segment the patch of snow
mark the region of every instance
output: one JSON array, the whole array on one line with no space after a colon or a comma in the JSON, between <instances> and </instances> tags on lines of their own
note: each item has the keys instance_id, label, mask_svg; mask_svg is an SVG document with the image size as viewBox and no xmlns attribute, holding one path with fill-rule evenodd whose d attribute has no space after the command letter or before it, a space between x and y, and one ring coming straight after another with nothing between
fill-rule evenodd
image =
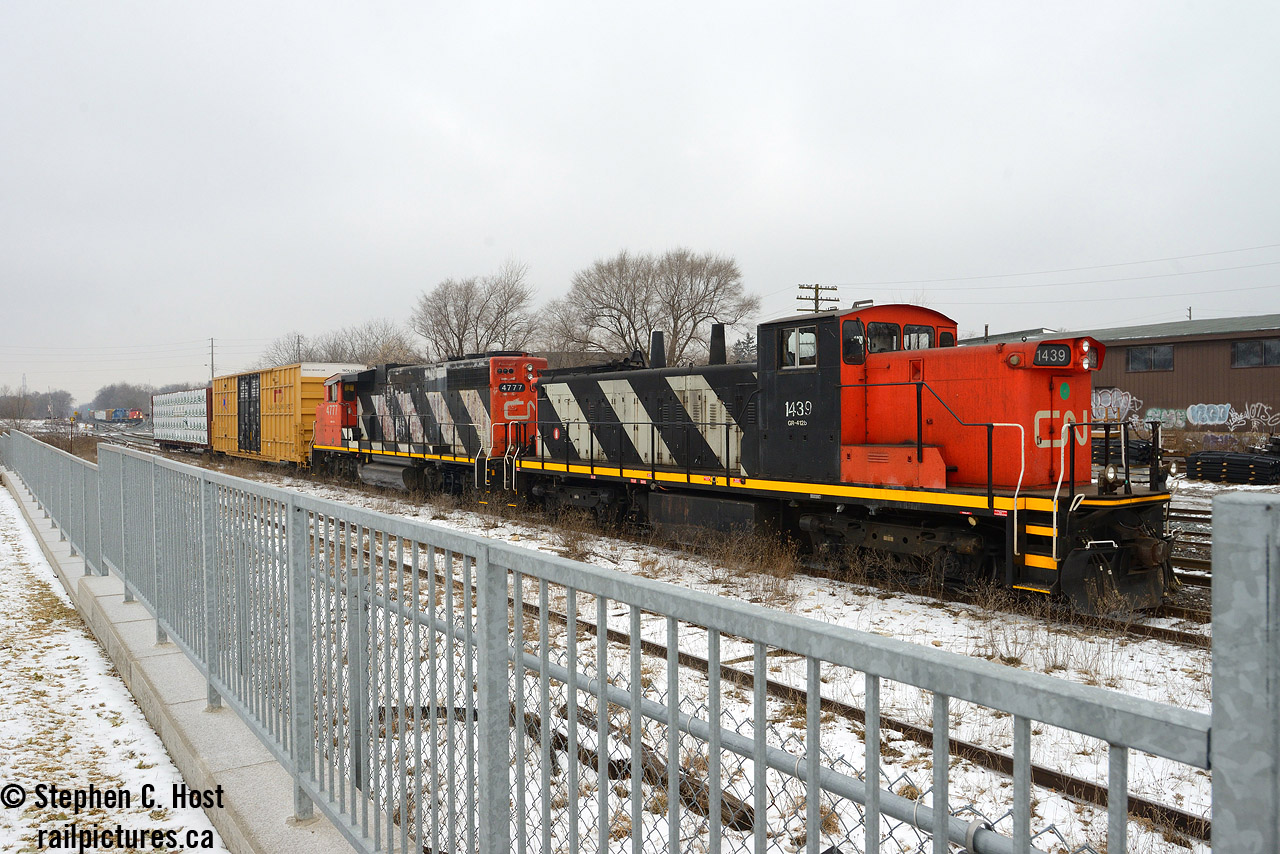
<instances>
[{"instance_id":1,"label":"patch of snow","mask_svg":"<svg viewBox=\"0 0 1280 854\"><path fill-rule=\"evenodd\" d=\"M28 793L24 806L0 809L0 851L36 851L39 831L47 833L42 848L50 848L47 834L73 826L76 834L96 827L112 833L117 826L131 830L174 831L181 846L189 831L198 835L192 839L211 839L214 847L201 850L226 851L203 810L175 808L171 804L172 785L183 779L102 650L78 616L8 490L0 489L0 664L0 785L17 784ZM120 790L131 794L129 808L99 806L81 811L37 805L36 786L49 783L65 790ZM143 785L154 786L154 807L148 808L141 803Z\"/></svg>"}]
</instances>

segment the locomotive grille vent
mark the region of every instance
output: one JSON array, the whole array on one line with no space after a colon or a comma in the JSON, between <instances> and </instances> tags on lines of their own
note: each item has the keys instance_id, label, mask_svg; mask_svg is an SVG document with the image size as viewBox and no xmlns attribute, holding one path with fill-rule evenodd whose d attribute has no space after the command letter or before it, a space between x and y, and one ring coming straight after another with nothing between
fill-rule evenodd
<instances>
[{"instance_id":1,"label":"locomotive grille vent","mask_svg":"<svg viewBox=\"0 0 1280 854\"><path fill-rule=\"evenodd\" d=\"M889 454L885 451L870 451L868 454L868 462L877 463L889 463Z\"/></svg>"}]
</instances>

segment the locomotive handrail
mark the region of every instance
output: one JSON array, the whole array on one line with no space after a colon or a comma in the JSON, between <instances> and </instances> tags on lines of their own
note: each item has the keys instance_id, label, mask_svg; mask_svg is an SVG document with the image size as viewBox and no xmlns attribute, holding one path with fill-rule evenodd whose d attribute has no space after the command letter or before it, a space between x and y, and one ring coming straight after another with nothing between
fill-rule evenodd
<instances>
[{"instance_id":1,"label":"locomotive handrail","mask_svg":"<svg viewBox=\"0 0 1280 854\"><path fill-rule=\"evenodd\" d=\"M1096 422L1069 422L1064 420L1060 434L1061 443L1060 447L1059 476L1052 503L1052 560L1058 562L1059 540L1058 531L1059 509L1059 500L1063 479L1066 473L1067 446L1070 445L1070 461L1071 477L1069 483L1069 490L1071 506L1068 513L1076 508L1074 485L1075 453L1075 436L1067 437L1067 433L1073 428L1078 429L1084 428L1090 432ZM1069 526L1067 526L1064 537L1069 535ZM1105 430L1109 426L1106 422L1102 422ZM1127 479L1127 463L1126 465L1126 481Z\"/></svg>"},{"instance_id":2,"label":"locomotive handrail","mask_svg":"<svg viewBox=\"0 0 1280 854\"><path fill-rule=\"evenodd\" d=\"M520 423L532 423L537 428L535 434L540 440L535 446L534 458L540 463L555 458L546 452L545 443L550 428L565 428L565 441L572 445L569 427L580 426L587 428L589 438L586 458L582 458L590 474L595 474L596 450L600 446L596 441L596 432L606 428L614 430L620 441L627 427L648 428L650 434L648 460L637 445L637 451L641 453L641 461L650 472L650 480L657 480L659 454L657 446L658 430L663 427L681 428L685 448L689 445L689 428L724 428L726 432L724 472L726 483L735 476L732 466L735 460L733 453L733 429L738 430L739 446L736 460L741 467L741 427L734 419L674 422L670 421L620 421L608 425L592 422L584 418L529 421ZM684 473L688 482L692 483L692 459L685 453L683 465L673 462L663 466ZM715 468L721 468L718 459Z\"/></svg>"},{"instance_id":3,"label":"locomotive handrail","mask_svg":"<svg viewBox=\"0 0 1280 854\"><path fill-rule=\"evenodd\" d=\"M1132 494L1131 472L1128 451L1130 423L1126 422L1092 421L1063 423L1061 434L1060 467L1059 477L1053 500L1053 559L1058 560L1058 505L1063 479L1069 466L1063 465L1062 457L1067 455L1067 446L1071 445L1069 455L1071 476L1068 482L1070 505L1069 513L1075 510L1078 505L1074 478L1076 443L1065 438L1068 428L1087 430L1086 436L1090 435L1093 428L1101 426L1104 431L1104 466L1110 463L1110 444L1111 428L1118 425L1121 429L1121 446L1120 450L1126 494ZM1152 428L1153 454L1149 464L1148 486L1152 490L1156 489L1157 471L1162 466L1162 454L1159 422L1149 422ZM1063 536L1070 536L1069 517Z\"/></svg>"}]
</instances>

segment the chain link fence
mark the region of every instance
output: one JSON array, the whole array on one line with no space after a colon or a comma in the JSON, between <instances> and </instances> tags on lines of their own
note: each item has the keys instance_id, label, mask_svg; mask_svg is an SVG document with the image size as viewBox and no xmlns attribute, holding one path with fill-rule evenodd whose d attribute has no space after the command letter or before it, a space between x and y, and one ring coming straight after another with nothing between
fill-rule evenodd
<instances>
[{"instance_id":1,"label":"chain link fence","mask_svg":"<svg viewBox=\"0 0 1280 854\"><path fill-rule=\"evenodd\" d=\"M1123 851L1135 829L1127 814L1129 757L1141 753L1201 770L1210 766L1210 716L832 625L223 475L128 450L101 446L96 467L14 432L0 438L0 454L85 559L86 572L113 570L156 617L158 634L179 644L208 678L210 703L226 703L242 716L296 780L295 813L304 817L318 807L361 852L597 852L904 852ZM1032 819L1032 723L1098 739L1106 756L1106 831L1084 835ZM966 764L950 752L951 714L963 701L1010 721L1012 775L976 797L958 784ZM933 727L932 748L908 747L881 732L882 698L902 684L918 692ZM837 689L861 702L861 719L841 718L823 706L823 693ZM1215 779L1215 818L1238 815L1253 793L1219 803ZM1275 717L1253 723L1263 744L1276 728ZM1274 783L1274 768L1252 786L1262 797ZM1233 625L1215 613L1216 640Z\"/></svg>"}]
</instances>

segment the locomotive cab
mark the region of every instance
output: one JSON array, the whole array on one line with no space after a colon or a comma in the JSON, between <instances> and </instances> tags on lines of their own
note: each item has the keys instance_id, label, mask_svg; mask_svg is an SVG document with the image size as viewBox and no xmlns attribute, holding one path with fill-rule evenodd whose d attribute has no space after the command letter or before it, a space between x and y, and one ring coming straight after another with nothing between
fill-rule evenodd
<instances>
[{"instance_id":1,"label":"locomotive cab","mask_svg":"<svg viewBox=\"0 0 1280 854\"><path fill-rule=\"evenodd\" d=\"M957 329L953 320L931 309L908 305L884 305L796 316L760 325L758 350L761 406L760 459L764 476L942 489L947 486L946 465L938 449L917 442L915 390L910 385L923 379L925 359L919 351L955 347ZM892 366L905 366L906 374L900 377ZM895 392L877 395L872 388Z\"/></svg>"}]
</instances>

